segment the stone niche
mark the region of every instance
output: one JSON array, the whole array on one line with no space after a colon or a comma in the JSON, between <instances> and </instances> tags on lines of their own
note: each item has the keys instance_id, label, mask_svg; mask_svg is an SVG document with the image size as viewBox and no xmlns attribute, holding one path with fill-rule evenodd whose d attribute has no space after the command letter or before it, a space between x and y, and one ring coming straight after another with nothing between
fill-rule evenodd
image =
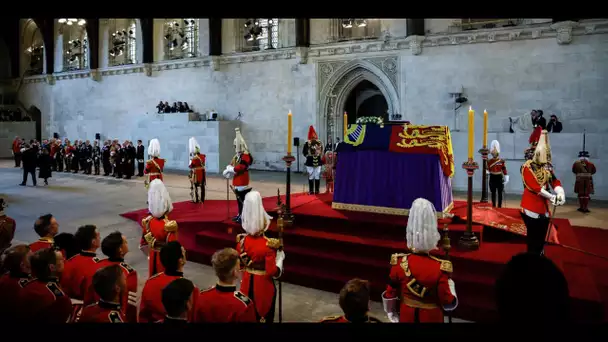
<instances>
[{"instance_id":1,"label":"stone niche","mask_svg":"<svg viewBox=\"0 0 608 342\"><path fill-rule=\"evenodd\" d=\"M0 158L8 158L12 157L12 143L16 136L17 136L28 141L36 138L36 123L33 121L26 122L0 122Z\"/></svg>"},{"instance_id":2,"label":"stone niche","mask_svg":"<svg viewBox=\"0 0 608 342\"><path fill-rule=\"evenodd\" d=\"M166 170L188 170L189 160L188 142L191 137L195 138L200 146L201 153L206 154L206 167L208 173L218 173L222 171L234 155L233 141L235 136L235 128L240 127L240 121L189 121L189 113L169 113L148 115L146 120L140 121L137 127L130 133L134 142L140 137L149 137L143 142L146 149L145 154L147 155L147 148L150 140L157 137L161 146L161 157L166 159ZM149 134L153 132L157 133L153 137Z\"/></svg>"}]
</instances>

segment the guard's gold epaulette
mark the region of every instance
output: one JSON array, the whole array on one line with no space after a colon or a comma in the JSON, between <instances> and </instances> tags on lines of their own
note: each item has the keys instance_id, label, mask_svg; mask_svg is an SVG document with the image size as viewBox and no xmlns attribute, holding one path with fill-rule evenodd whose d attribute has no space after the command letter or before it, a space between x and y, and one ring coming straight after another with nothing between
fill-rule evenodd
<instances>
[{"instance_id":1,"label":"guard's gold epaulette","mask_svg":"<svg viewBox=\"0 0 608 342\"><path fill-rule=\"evenodd\" d=\"M143 219L142 220L141 222L142 226L147 226L147 225L153 217L152 215L149 215Z\"/></svg>"},{"instance_id":2,"label":"guard's gold epaulette","mask_svg":"<svg viewBox=\"0 0 608 342\"><path fill-rule=\"evenodd\" d=\"M250 305L252 302L252 300L240 291L235 291L234 293L234 297L243 303L246 307Z\"/></svg>"},{"instance_id":3,"label":"guard's gold epaulette","mask_svg":"<svg viewBox=\"0 0 608 342\"><path fill-rule=\"evenodd\" d=\"M391 255L390 264L393 265L397 265L399 260L399 258L401 258L409 255L409 253L396 253Z\"/></svg>"},{"instance_id":4,"label":"guard's gold epaulette","mask_svg":"<svg viewBox=\"0 0 608 342\"><path fill-rule=\"evenodd\" d=\"M165 220L165 224L164 228L166 232L175 232L178 230L178 226L176 221L174 220Z\"/></svg>"},{"instance_id":5,"label":"guard's gold epaulette","mask_svg":"<svg viewBox=\"0 0 608 342\"><path fill-rule=\"evenodd\" d=\"M278 249L281 247L281 243L279 239L273 238L266 238L267 242L266 243L267 246L273 249Z\"/></svg>"},{"instance_id":6,"label":"guard's gold epaulette","mask_svg":"<svg viewBox=\"0 0 608 342\"><path fill-rule=\"evenodd\" d=\"M441 263L440 268L440 270L444 272L451 273L453 272L453 267L451 261L438 258L429 254L429 257L432 259Z\"/></svg>"},{"instance_id":7,"label":"guard's gold epaulette","mask_svg":"<svg viewBox=\"0 0 608 342\"><path fill-rule=\"evenodd\" d=\"M341 315L337 315L333 316L329 316L325 317L321 320L322 322L329 321L334 321L339 319L343 316Z\"/></svg>"}]
</instances>

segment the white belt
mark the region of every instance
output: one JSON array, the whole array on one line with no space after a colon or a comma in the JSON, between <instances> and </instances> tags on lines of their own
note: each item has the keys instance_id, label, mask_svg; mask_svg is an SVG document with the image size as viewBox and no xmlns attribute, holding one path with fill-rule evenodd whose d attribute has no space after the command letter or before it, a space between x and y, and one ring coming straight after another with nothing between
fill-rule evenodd
<instances>
[{"instance_id":1,"label":"white belt","mask_svg":"<svg viewBox=\"0 0 608 342\"><path fill-rule=\"evenodd\" d=\"M523 209L524 213L529 217L536 219L538 219L540 215L541 214L535 213L526 209ZM544 215L547 217L549 217L549 213L547 211Z\"/></svg>"}]
</instances>

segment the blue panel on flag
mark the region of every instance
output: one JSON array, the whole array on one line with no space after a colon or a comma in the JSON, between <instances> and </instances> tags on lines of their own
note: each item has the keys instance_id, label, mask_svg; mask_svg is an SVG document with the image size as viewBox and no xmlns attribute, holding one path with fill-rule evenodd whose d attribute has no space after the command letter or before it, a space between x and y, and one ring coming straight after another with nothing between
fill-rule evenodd
<instances>
[{"instance_id":1,"label":"blue panel on flag","mask_svg":"<svg viewBox=\"0 0 608 342\"><path fill-rule=\"evenodd\" d=\"M363 124L364 125L349 125L348 127L347 136L344 143L339 144L337 152L344 152L362 150L375 150L388 151L392 132L392 125L387 125L382 127L375 124L371 124L367 125Z\"/></svg>"}]
</instances>

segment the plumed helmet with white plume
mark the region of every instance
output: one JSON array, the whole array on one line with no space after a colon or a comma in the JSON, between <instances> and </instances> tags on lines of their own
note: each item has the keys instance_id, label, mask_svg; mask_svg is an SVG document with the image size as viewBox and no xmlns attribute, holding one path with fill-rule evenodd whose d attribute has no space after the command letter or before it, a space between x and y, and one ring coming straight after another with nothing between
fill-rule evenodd
<instances>
[{"instance_id":1,"label":"plumed helmet with white plume","mask_svg":"<svg viewBox=\"0 0 608 342\"><path fill-rule=\"evenodd\" d=\"M548 134L546 130L543 130L540 138L535 148L534 152L533 161L538 164L545 164L550 162L550 148L548 140Z\"/></svg>"},{"instance_id":2,"label":"plumed helmet with white plume","mask_svg":"<svg viewBox=\"0 0 608 342\"><path fill-rule=\"evenodd\" d=\"M237 152L248 152L248 148L246 143L241 133L240 128L235 128L236 138L235 136L234 142L235 148Z\"/></svg>"},{"instance_id":3,"label":"plumed helmet with white plume","mask_svg":"<svg viewBox=\"0 0 608 342\"><path fill-rule=\"evenodd\" d=\"M255 191L250 191L245 197L241 218L242 218L242 228L250 235L257 235L267 230L271 222L272 218L265 210L263 206L262 198L259 192Z\"/></svg>"},{"instance_id":4,"label":"plumed helmet with white plume","mask_svg":"<svg viewBox=\"0 0 608 342\"><path fill-rule=\"evenodd\" d=\"M151 140L148 149L148 155L152 156L153 157L159 157L160 155L160 144L158 139L155 138Z\"/></svg>"},{"instance_id":5,"label":"plumed helmet with white plume","mask_svg":"<svg viewBox=\"0 0 608 342\"><path fill-rule=\"evenodd\" d=\"M432 203L424 198L417 198L412 204L409 214L406 231L406 235L407 245L410 250L417 252L428 252L437 248L437 244L440 239L437 220L436 211Z\"/></svg>"},{"instance_id":6,"label":"plumed helmet with white plume","mask_svg":"<svg viewBox=\"0 0 608 342\"><path fill-rule=\"evenodd\" d=\"M169 193L164 184L160 179L155 179L149 184L148 195L148 209L151 215L156 218L160 218L169 213L173 210L172 200L171 199Z\"/></svg>"},{"instance_id":7,"label":"plumed helmet with white plume","mask_svg":"<svg viewBox=\"0 0 608 342\"><path fill-rule=\"evenodd\" d=\"M194 137L191 137L189 140L189 153L192 154L198 153L200 151L200 147L198 143Z\"/></svg>"},{"instance_id":8,"label":"plumed helmet with white plume","mask_svg":"<svg viewBox=\"0 0 608 342\"><path fill-rule=\"evenodd\" d=\"M495 155L499 155L500 151L500 145L498 141L496 140L494 140L491 142L490 153Z\"/></svg>"}]
</instances>

